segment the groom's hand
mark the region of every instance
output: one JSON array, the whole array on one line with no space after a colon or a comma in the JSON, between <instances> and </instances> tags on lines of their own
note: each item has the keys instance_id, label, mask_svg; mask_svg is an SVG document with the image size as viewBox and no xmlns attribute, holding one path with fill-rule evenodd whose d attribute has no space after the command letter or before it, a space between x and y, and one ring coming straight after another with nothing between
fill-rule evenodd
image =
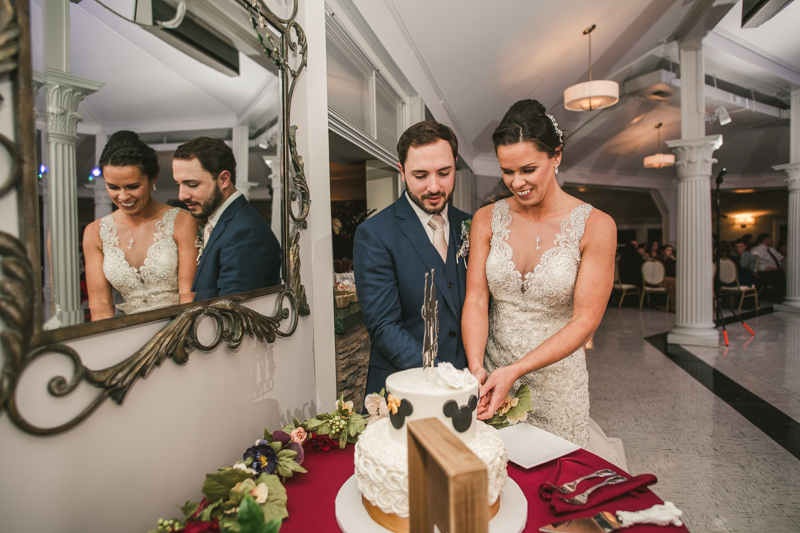
<instances>
[{"instance_id":1,"label":"groom's hand","mask_svg":"<svg viewBox=\"0 0 800 533\"><path fill-rule=\"evenodd\" d=\"M511 367L503 367L497 369L490 374L482 386L480 390L481 397L478 409L478 419L483 420L490 419L502 404L514 383L517 378L516 372Z\"/></svg>"}]
</instances>

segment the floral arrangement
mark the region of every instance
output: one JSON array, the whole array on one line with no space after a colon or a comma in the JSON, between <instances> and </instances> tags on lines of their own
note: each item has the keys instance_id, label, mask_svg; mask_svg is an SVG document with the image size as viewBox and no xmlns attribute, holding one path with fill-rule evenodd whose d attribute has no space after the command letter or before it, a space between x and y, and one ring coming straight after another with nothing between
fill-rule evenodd
<instances>
[{"instance_id":1,"label":"floral arrangement","mask_svg":"<svg viewBox=\"0 0 800 533\"><path fill-rule=\"evenodd\" d=\"M457 259L456 260L458 263L459 258L463 258L466 266L466 261L469 255L470 241L469 236L471 228L472 218L463 222L462 221L461 232L462 245L458 250L456 254Z\"/></svg>"},{"instance_id":2,"label":"floral arrangement","mask_svg":"<svg viewBox=\"0 0 800 533\"><path fill-rule=\"evenodd\" d=\"M157 528L148 533L278 533L283 519L288 517L286 491L283 484L297 473L307 473L302 466L306 449L327 451L336 446L343 449L349 443L354 443L367 424L367 418L353 411L353 402L345 402L342 396L336 403L336 410L301 422L295 418L292 423L277 431L264 430L264 438L258 440L244 452L242 460L207 475L202 489L203 497L200 502L188 502L181 507L184 519L159 519Z\"/></svg>"},{"instance_id":3,"label":"floral arrangement","mask_svg":"<svg viewBox=\"0 0 800 533\"><path fill-rule=\"evenodd\" d=\"M504 403L500 406L491 419L484 421L488 424L498 429L519 423L527 418L527 413L532 410L531 392L528 386L523 384L519 388L515 397L513 398L509 395L506 396Z\"/></svg>"}]
</instances>

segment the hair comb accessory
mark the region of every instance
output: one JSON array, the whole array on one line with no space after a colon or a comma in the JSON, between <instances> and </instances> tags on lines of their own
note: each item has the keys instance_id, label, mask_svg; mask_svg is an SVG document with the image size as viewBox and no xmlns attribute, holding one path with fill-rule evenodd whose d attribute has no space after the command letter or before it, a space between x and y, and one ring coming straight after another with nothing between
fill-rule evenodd
<instances>
[{"instance_id":1,"label":"hair comb accessory","mask_svg":"<svg viewBox=\"0 0 800 533\"><path fill-rule=\"evenodd\" d=\"M557 122L553 116L549 114L545 115L549 118L553 125L559 137L559 141L563 144L563 134L562 130L558 126Z\"/></svg>"}]
</instances>

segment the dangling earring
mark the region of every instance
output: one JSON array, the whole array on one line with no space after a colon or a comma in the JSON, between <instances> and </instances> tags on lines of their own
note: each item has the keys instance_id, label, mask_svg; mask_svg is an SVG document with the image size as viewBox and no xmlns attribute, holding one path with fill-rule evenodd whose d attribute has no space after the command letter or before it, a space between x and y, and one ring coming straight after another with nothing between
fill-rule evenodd
<instances>
[{"instance_id":1,"label":"dangling earring","mask_svg":"<svg viewBox=\"0 0 800 533\"><path fill-rule=\"evenodd\" d=\"M152 189L154 191L156 191L156 184L153 184ZM557 174L557 170L556 168L556 172Z\"/></svg>"},{"instance_id":2,"label":"dangling earring","mask_svg":"<svg viewBox=\"0 0 800 533\"><path fill-rule=\"evenodd\" d=\"M555 166L554 172L556 176L557 175L559 171L558 170L558 166Z\"/></svg>"}]
</instances>

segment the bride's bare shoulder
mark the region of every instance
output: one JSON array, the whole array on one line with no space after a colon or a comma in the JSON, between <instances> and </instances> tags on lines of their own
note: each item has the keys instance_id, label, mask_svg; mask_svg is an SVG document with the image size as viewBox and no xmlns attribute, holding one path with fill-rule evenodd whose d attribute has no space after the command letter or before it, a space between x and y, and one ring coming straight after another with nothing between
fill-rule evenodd
<instances>
[{"instance_id":1,"label":"bride's bare shoulder","mask_svg":"<svg viewBox=\"0 0 800 533\"><path fill-rule=\"evenodd\" d=\"M595 240L599 239L606 240L613 240L616 246L616 236L617 230L615 222L613 218L604 212L594 207L586 221L584 232L584 237L588 237L589 240Z\"/></svg>"}]
</instances>

